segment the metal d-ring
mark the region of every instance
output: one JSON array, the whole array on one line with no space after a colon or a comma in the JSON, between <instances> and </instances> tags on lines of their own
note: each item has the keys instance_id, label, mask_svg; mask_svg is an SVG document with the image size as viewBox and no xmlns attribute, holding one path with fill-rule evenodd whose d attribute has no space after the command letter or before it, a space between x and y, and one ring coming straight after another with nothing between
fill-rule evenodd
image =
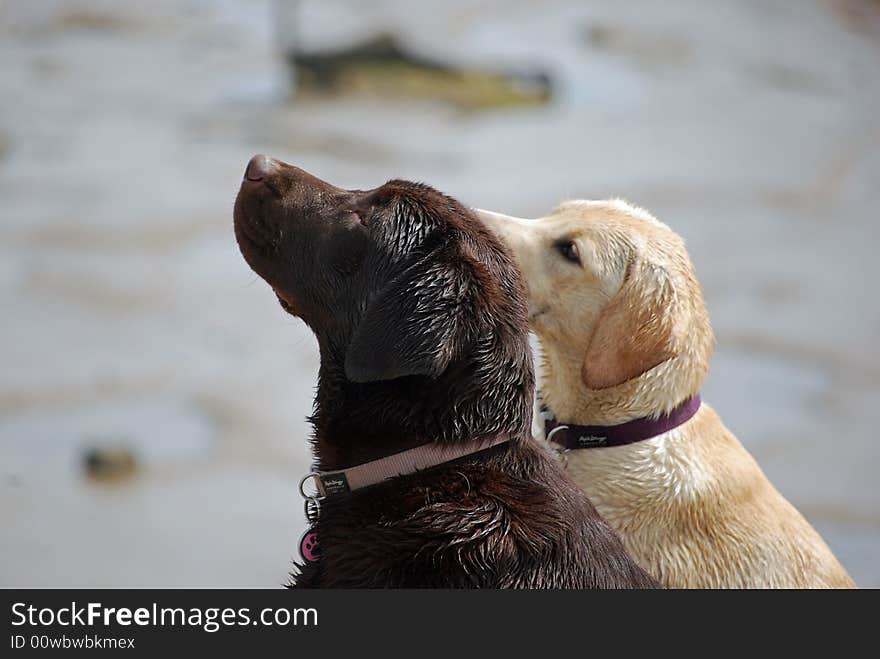
<instances>
[{"instance_id":1,"label":"metal d-ring","mask_svg":"<svg viewBox=\"0 0 880 659\"><path fill-rule=\"evenodd\" d=\"M300 481L299 486L299 491L304 500L304 510L307 521L311 524L315 524L320 514L320 503L322 498L320 489L317 485L317 482L320 477L319 472L311 472L303 477ZM315 494L307 494L304 489L304 484L310 479L316 479L316 489Z\"/></svg>"},{"instance_id":2,"label":"metal d-ring","mask_svg":"<svg viewBox=\"0 0 880 659\"><path fill-rule=\"evenodd\" d=\"M301 495L304 499L316 499L320 498L320 491L316 484L316 494L306 494L304 490L304 485L306 481L313 478L317 480L321 475L317 472L310 472L301 479L299 483L299 491Z\"/></svg>"},{"instance_id":3,"label":"metal d-ring","mask_svg":"<svg viewBox=\"0 0 880 659\"><path fill-rule=\"evenodd\" d=\"M559 425L554 428L546 435L545 440L549 443L555 433L561 430L565 429L569 429L569 426L565 425Z\"/></svg>"},{"instance_id":4,"label":"metal d-ring","mask_svg":"<svg viewBox=\"0 0 880 659\"><path fill-rule=\"evenodd\" d=\"M560 459L564 468L567 467L568 460L568 456L570 449L559 446L553 446L551 440L554 434L558 431L570 428L566 425L559 425L552 429L546 436L545 441L553 447Z\"/></svg>"}]
</instances>

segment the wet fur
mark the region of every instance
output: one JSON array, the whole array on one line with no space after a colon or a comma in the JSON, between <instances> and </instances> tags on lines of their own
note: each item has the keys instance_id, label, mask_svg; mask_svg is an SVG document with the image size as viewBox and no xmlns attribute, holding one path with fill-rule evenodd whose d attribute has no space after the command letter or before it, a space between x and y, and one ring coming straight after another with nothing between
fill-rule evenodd
<instances>
[{"instance_id":1,"label":"wet fur","mask_svg":"<svg viewBox=\"0 0 880 659\"><path fill-rule=\"evenodd\" d=\"M499 242L461 204L425 185L396 180L369 192L339 190L286 165L280 168L269 192L243 184L236 206L236 234L246 260L271 284L286 306L307 322L318 338L321 360L313 421L316 468L331 471L387 456L428 441L459 442L510 436L510 442L413 475L402 476L324 503L317 526L322 555L316 563L297 566L290 585L309 588L449 587L584 588L656 587L658 583L634 563L618 538L552 456L529 437L534 380L527 338L526 306L518 271ZM354 263L344 274L323 273L309 258L316 249L308 232L337 231L333 222L344 232ZM349 224L340 209L359 212L367 229ZM337 239L321 264L341 257ZM255 225L269 245L252 243ZM302 200L304 187L318 192ZM318 301L333 296L332 306Z\"/></svg>"}]
</instances>

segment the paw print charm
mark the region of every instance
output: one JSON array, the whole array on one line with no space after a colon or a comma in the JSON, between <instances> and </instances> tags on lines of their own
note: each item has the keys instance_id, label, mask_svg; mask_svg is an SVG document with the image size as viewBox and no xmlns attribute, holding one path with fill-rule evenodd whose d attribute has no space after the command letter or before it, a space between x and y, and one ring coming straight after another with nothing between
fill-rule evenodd
<instances>
[{"instance_id":1,"label":"paw print charm","mask_svg":"<svg viewBox=\"0 0 880 659\"><path fill-rule=\"evenodd\" d=\"M317 533L312 529L310 529L305 532L300 541L299 546L299 552L303 559L308 562L315 562L319 556L319 546Z\"/></svg>"}]
</instances>

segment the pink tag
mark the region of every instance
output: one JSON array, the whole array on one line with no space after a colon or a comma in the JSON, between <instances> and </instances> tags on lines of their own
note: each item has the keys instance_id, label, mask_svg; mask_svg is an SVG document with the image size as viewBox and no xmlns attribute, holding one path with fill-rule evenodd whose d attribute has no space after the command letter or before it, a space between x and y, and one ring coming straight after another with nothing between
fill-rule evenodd
<instances>
[{"instance_id":1,"label":"pink tag","mask_svg":"<svg viewBox=\"0 0 880 659\"><path fill-rule=\"evenodd\" d=\"M308 529L301 538L299 546L299 552L303 559L308 562L316 562L319 556L319 549L317 532L311 529Z\"/></svg>"}]
</instances>

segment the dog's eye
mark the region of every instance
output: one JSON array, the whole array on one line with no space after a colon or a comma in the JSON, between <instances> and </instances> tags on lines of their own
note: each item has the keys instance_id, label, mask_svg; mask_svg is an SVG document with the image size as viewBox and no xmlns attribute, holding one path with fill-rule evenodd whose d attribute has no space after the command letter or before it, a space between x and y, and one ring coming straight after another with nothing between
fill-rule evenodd
<instances>
[{"instance_id":1,"label":"dog's eye","mask_svg":"<svg viewBox=\"0 0 880 659\"><path fill-rule=\"evenodd\" d=\"M563 241L556 244L555 246L559 253L567 260L573 263L580 265L581 261L576 243L572 241Z\"/></svg>"}]
</instances>

